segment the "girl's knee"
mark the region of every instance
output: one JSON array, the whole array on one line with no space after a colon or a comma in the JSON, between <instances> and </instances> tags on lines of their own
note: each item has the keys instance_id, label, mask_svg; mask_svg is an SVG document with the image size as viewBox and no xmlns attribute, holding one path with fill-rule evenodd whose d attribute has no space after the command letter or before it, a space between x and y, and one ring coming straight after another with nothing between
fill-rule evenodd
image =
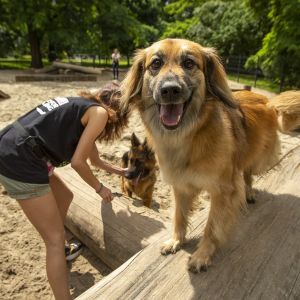
<instances>
[{"instance_id":1,"label":"girl's knee","mask_svg":"<svg viewBox=\"0 0 300 300\"><path fill-rule=\"evenodd\" d=\"M65 233L63 227L62 229L57 231L53 231L44 238L44 241L47 249L51 248L55 248L60 249L64 247L65 239Z\"/></svg>"}]
</instances>

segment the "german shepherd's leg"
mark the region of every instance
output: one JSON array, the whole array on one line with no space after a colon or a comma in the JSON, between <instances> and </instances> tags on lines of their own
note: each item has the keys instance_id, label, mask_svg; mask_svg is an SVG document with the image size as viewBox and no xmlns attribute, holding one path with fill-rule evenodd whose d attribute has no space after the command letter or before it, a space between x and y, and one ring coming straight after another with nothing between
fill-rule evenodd
<instances>
[{"instance_id":1,"label":"german shepherd's leg","mask_svg":"<svg viewBox=\"0 0 300 300\"><path fill-rule=\"evenodd\" d=\"M123 176L121 179L121 189L123 193L129 197L132 197L132 192L130 188L129 189L126 183L126 180ZM128 166L129 156L128 158L129 152L125 152L122 157L122 162L121 164L122 168L127 168Z\"/></svg>"},{"instance_id":2,"label":"german shepherd's leg","mask_svg":"<svg viewBox=\"0 0 300 300\"><path fill-rule=\"evenodd\" d=\"M127 186L126 181L126 180L122 178L122 192L127 196L131 198L132 197L132 193L131 189Z\"/></svg>"},{"instance_id":3,"label":"german shepherd's leg","mask_svg":"<svg viewBox=\"0 0 300 300\"><path fill-rule=\"evenodd\" d=\"M193 272L206 271L208 266L211 264L212 258L217 248L223 245L228 238L231 230L238 218L241 208L245 206L246 200L245 194L244 179L242 174L236 171L232 178L234 180L227 182L219 182L222 183L211 191L211 207L207 223L205 228L204 235L198 245L198 249L193 253L188 264L189 269Z\"/></svg>"},{"instance_id":4,"label":"german shepherd's leg","mask_svg":"<svg viewBox=\"0 0 300 300\"><path fill-rule=\"evenodd\" d=\"M245 185L246 191L246 199L248 204L255 204L255 194L252 188L252 176L250 171L245 171L244 174L244 178L246 186Z\"/></svg>"},{"instance_id":5,"label":"german shepherd's leg","mask_svg":"<svg viewBox=\"0 0 300 300\"><path fill-rule=\"evenodd\" d=\"M146 191L144 195L143 196L143 202L144 206L149 207L150 207L152 200L153 193L154 189L154 185L151 185Z\"/></svg>"},{"instance_id":6,"label":"german shepherd's leg","mask_svg":"<svg viewBox=\"0 0 300 300\"><path fill-rule=\"evenodd\" d=\"M196 195L189 193L181 191L173 187L174 194L175 198L175 210L174 225L173 234L172 238L164 243L161 247L161 254L166 255L170 253L176 253L180 248L183 243L185 238L188 221L188 216L191 211L193 201Z\"/></svg>"}]
</instances>

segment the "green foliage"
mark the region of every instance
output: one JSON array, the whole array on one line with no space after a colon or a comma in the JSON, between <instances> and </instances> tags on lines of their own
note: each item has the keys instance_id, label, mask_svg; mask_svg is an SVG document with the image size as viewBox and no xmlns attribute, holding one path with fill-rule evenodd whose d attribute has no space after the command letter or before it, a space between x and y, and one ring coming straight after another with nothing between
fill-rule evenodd
<instances>
[{"instance_id":1,"label":"green foliage","mask_svg":"<svg viewBox=\"0 0 300 300\"><path fill-rule=\"evenodd\" d=\"M247 64L248 68L260 65L264 73L271 76L276 80L285 79L288 85L299 87L300 61L300 6L300 0L192 0L90 0L86 1L78 0L0 0L0 56L20 56L31 53L32 59L31 65L41 67L43 58L47 57L50 61L56 58L63 58L77 54L91 54L109 57L113 48L119 48L123 58L129 62L130 56L136 48L145 47L160 38L186 38L191 39L205 46L215 47L223 57L231 55L241 55L249 57Z\"/></svg>"},{"instance_id":2,"label":"green foliage","mask_svg":"<svg viewBox=\"0 0 300 300\"><path fill-rule=\"evenodd\" d=\"M163 29L163 33L161 38L187 38L187 32L190 27L193 23L193 13L195 8L203 1L199 0L190 0L192 1L184 0L178 0L176 1L168 1L168 3L164 9L165 14L165 18L162 23Z\"/></svg>"},{"instance_id":3,"label":"green foliage","mask_svg":"<svg viewBox=\"0 0 300 300\"><path fill-rule=\"evenodd\" d=\"M268 16L272 26L270 32L264 37L262 48L253 56L248 61L248 65L259 59L264 72L271 76L279 78L286 81L287 84L292 87L300 87L300 76L299 78L300 70L300 20L299 16L300 10L300 4L299 0L272 0L271 3L271 10Z\"/></svg>"},{"instance_id":4,"label":"green foliage","mask_svg":"<svg viewBox=\"0 0 300 300\"><path fill-rule=\"evenodd\" d=\"M91 0L87 1L77 0L29 0L25 1L11 0L0 0L0 9L6 13L0 15L1 26L0 31L0 44L4 43L8 46L0 52L3 56L6 49L8 55L18 48L13 41L14 35L18 35L24 41L30 41L32 58L36 60L31 66L42 66L41 57L47 55L49 59L62 58L66 55L70 55L83 53L92 54L109 55L115 46L128 55L137 47L142 47L148 45L150 41L155 41L159 34L153 24L158 21L161 1L149 0L137 1L123 0ZM151 9L146 10L149 4Z\"/></svg>"},{"instance_id":5,"label":"green foliage","mask_svg":"<svg viewBox=\"0 0 300 300\"><path fill-rule=\"evenodd\" d=\"M206 46L212 46L218 49L223 56L234 55L248 55L258 50L264 33L260 29L259 25L255 16L251 10L241 1L208 1L199 8L195 9L194 14L195 22L189 29L187 33L190 38Z\"/></svg>"},{"instance_id":6,"label":"green foliage","mask_svg":"<svg viewBox=\"0 0 300 300\"><path fill-rule=\"evenodd\" d=\"M192 19L188 19L184 21L180 21L178 20L170 24L167 24L164 32L162 36L162 38L186 38L187 34L187 32L193 22L193 20Z\"/></svg>"}]
</instances>

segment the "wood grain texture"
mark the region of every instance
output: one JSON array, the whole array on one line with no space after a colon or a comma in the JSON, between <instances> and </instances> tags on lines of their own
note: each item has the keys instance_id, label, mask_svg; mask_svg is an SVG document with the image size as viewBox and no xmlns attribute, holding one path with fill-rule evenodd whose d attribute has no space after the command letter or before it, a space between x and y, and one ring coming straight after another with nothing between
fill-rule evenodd
<instances>
[{"instance_id":1,"label":"wood grain texture","mask_svg":"<svg viewBox=\"0 0 300 300\"><path fill-rule=\"evenodd\" d=\"M136 253L157 239L160 234L165 231L168 221L161 216L156 212L145 207L137 207L132 204L132 200L126 197L121 195L115 198L113 202L108 204L102 204L100 196L81 179L74 170L68 166L57 170L58 173L70 187L74 194L74 198L70 207L67 218L66 225L70 231L89 247L91 251L107 264L110 268L114 269L118 267Z\"/></svg>"},{"instance_id":2,"label":"wood grain texture","mask_svg":"<svg viewBox=\"0 0 300 300\"><path fill-rule=\"evenodd\" d=\"M100 75L102 74L102 70L99 68L86 67L78 65L65 63L57 62L53 62L53 66L57 68L68 69L78 71L89 74L95 74Z\"/></svg>"},{"instance_id":3,"label":"wood grain texture","mask_svg":"<svg viewBox=\"0 0 300 300\"><path fill-rule=\"evenodd\" d=\"M256 179L257 197L257 203L249 207L248 211L243 214L237 230L225 249L219 251L214 259L212 267L207 272L196 274L188 272L186 267L189 255L196 249L196 240L204 228L208 211L208 207L202 211L193 219L188 241L182 250L175 255L163 256L159 254L160 244L168 235L163 236L139 252L122 266L77 298L81 300L88 299L211 299L300 299L300 144L298 138L280 136L283 143L280 163L265 175Z\"/></svg>"}]
</instances>

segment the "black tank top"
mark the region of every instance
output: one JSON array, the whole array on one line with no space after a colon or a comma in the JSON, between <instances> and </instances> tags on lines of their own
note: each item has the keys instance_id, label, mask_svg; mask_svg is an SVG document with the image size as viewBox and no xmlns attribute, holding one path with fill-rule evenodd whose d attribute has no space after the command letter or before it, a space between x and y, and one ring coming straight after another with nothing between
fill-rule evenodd
<instances>
[{"instance_id":1,"label":"black tank top","mask_svg":"<svg viewBox=\"0 0 300 300\"><path fill-rule=\"evenodd\" d=\"M65 98L61 97L57 97L43 103L18 119L21 125L32 135L41 136L45 142L48 149L58 158L62 165L69 163L75 151L84 128L81 123L81 119L86 110L91 106L100 105L97 102L79 97L71 97ZM41 159L37 158L28 145L24 144L19 145L22 139L19 133L12 127L3 134L0 133L0 174L19 181L31 183L47 183L49 182L46 162Z\"/></svg>"}]
</instances>

